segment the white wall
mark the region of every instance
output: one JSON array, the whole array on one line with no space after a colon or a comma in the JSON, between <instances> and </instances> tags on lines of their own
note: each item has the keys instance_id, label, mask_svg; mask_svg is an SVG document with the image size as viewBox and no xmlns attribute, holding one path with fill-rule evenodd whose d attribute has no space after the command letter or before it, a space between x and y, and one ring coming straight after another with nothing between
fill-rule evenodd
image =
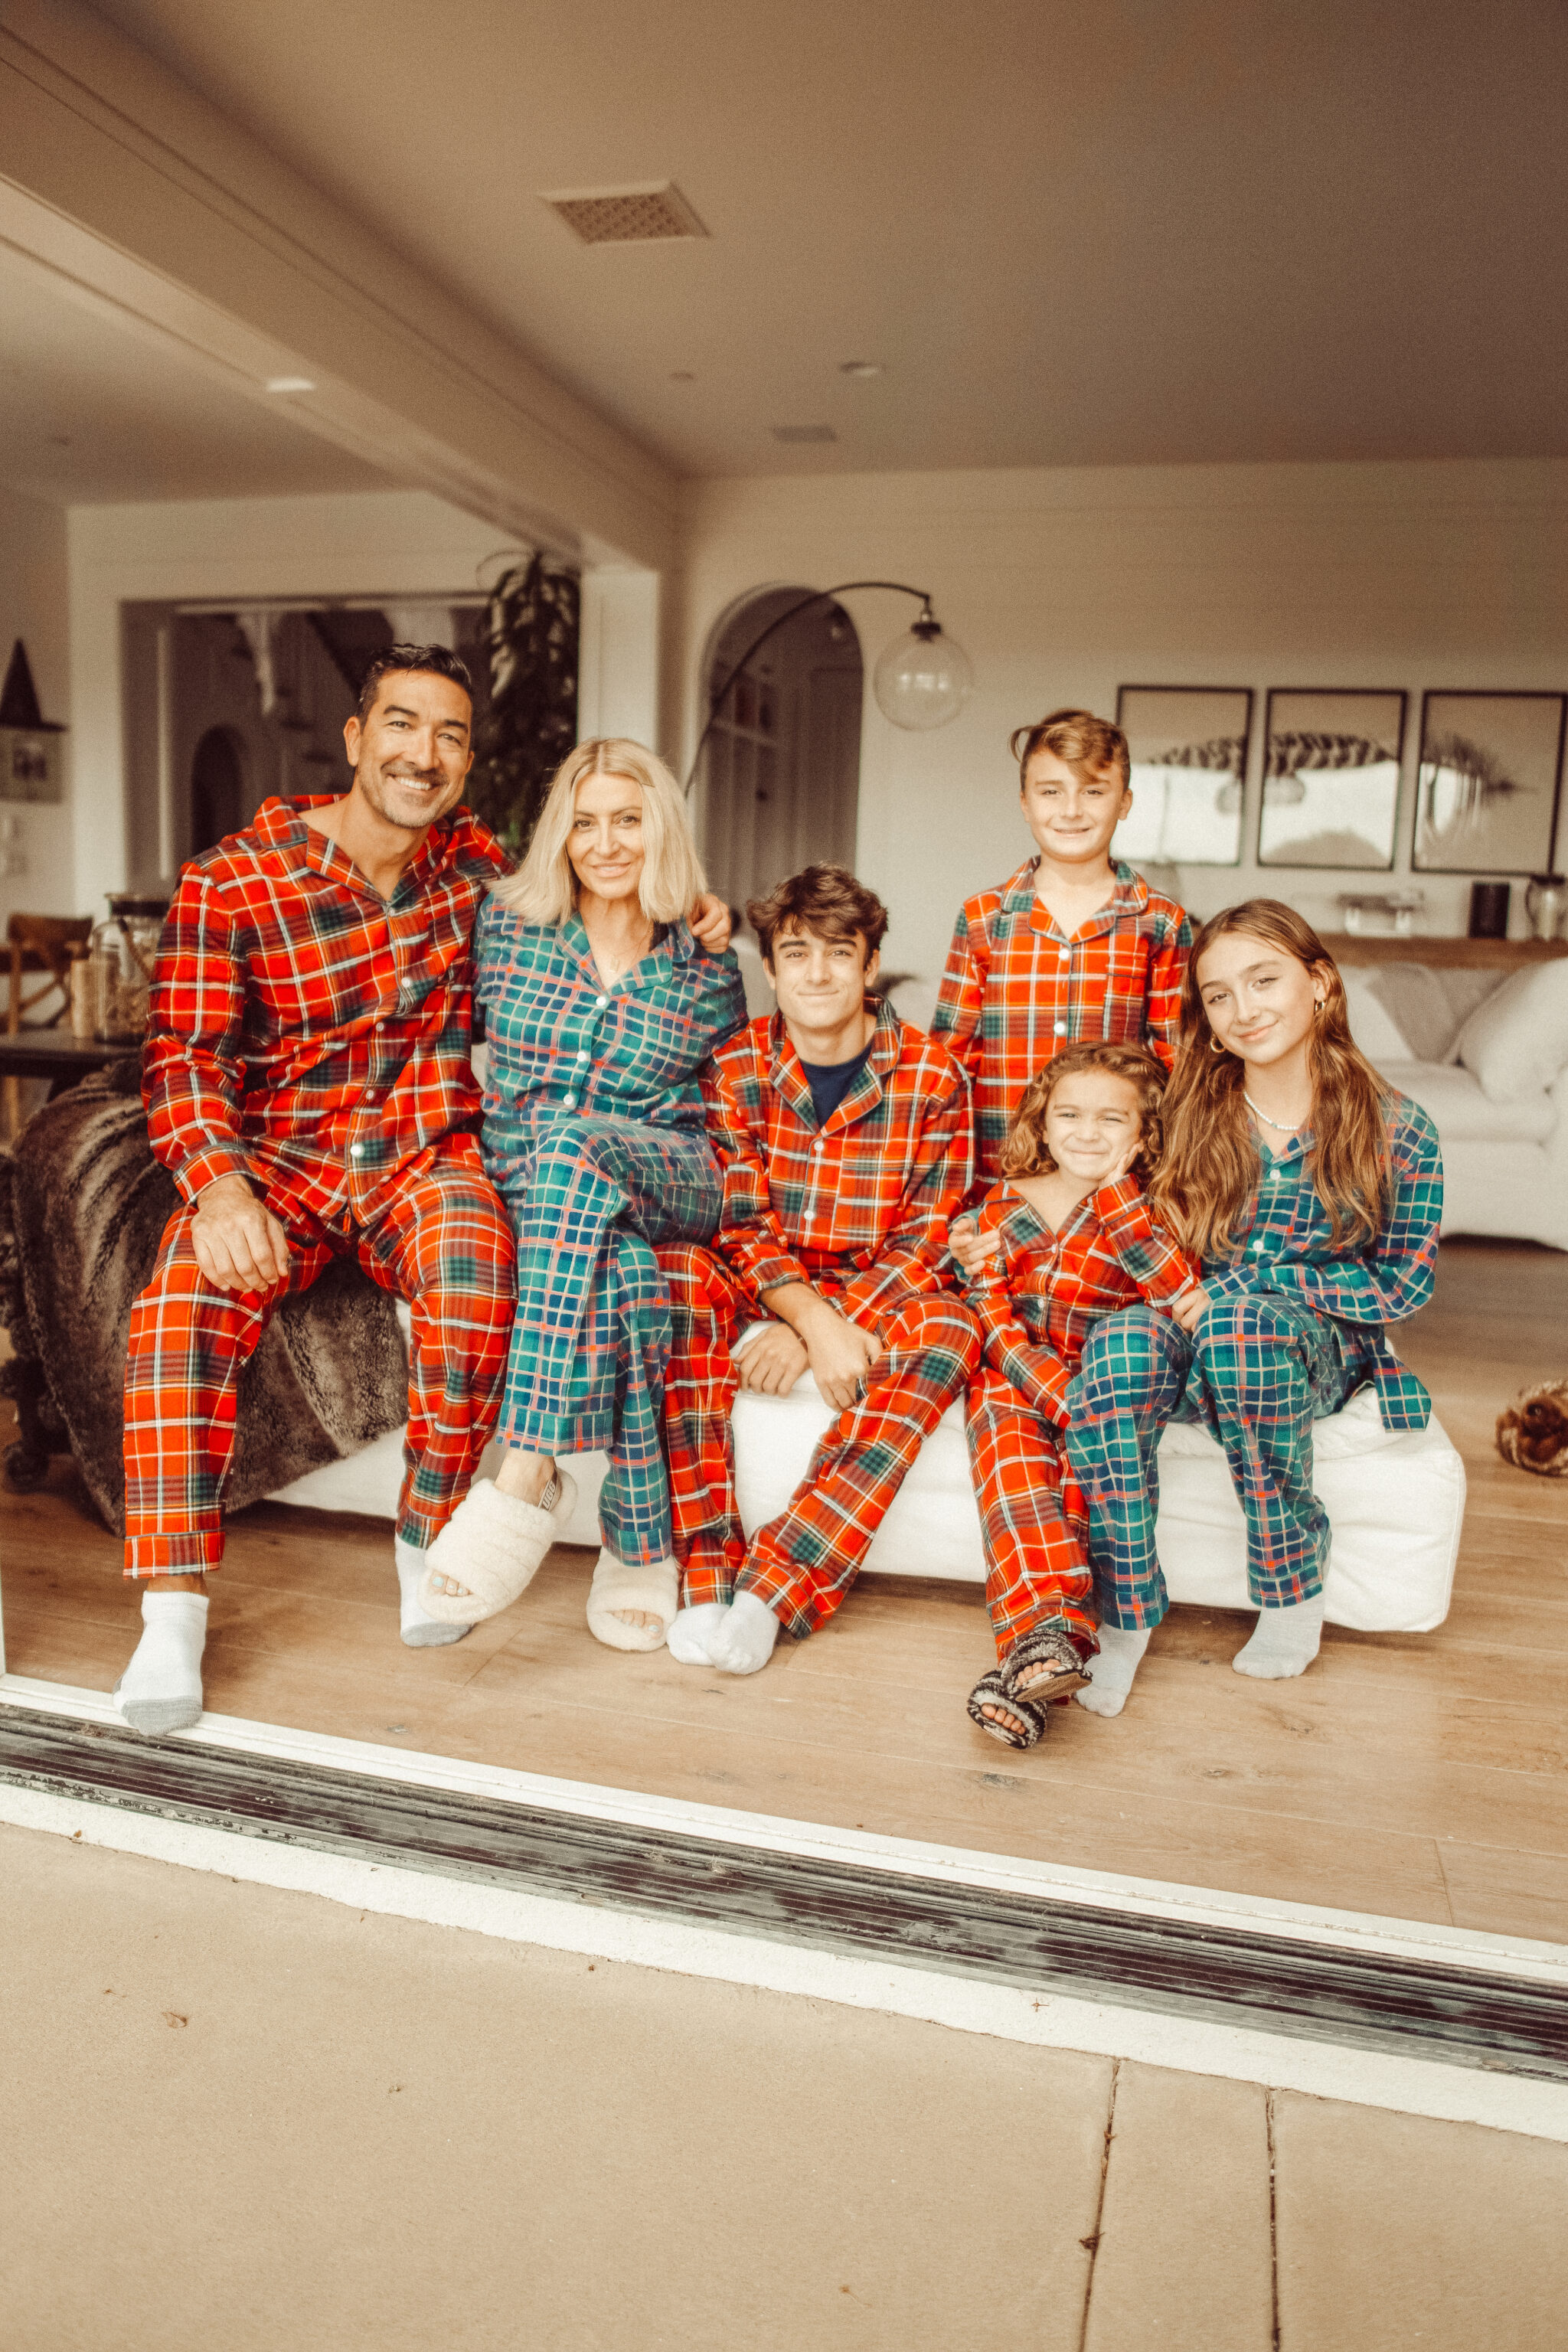
<instances>
[{"instance_id":1,"label":"white wall","mask_svg":"<svg viewBox=\"0 0 1568 2352\"><path fill-rule=\"evenodd\" d=\"M45 719L69 722L69 627L66 522L60 509L0 488L0 677L18 636L24 641ZM12 911L66 914L75 911L72 865L72 735L63 738L64 799L58 803L24 804L0 802L0 822L16 819L15 854L25 861L25 872L0 876L0 938Z\"/></svg>"},{"instance_id":2,"label":"white wall","mask_svg":"<svg viewBox=\"0 0 1568 2352\"><path fill-rule=\"evenodd\" d=\"M711 481L686 485L683 576L672 594L671 684L681 698L676 734L689 757L700 722L698 676L711 627L738 595L770 583L821 586L868 576L906 581L932 593L939 617L972 656L977 691L958 721L923 737L890 728L868 695L862 758L858 870L891 907L890 961L935 977L962 896L1010 872L1028 851L1005 740L1015 726L1069 701L1112 716L1120 683L1251 686L1258 696L1242 866L1183 868L1184 898L1199 916L1255 893L1289 898L1324 929L1339 928L1336 892L1408 877L1420 692L1429 687L1568 689L1568 462L1456 463L1028 470ZM1264 692L1310 685L1405 688L1412 697L1394 876L1255 866ZM914 617L907 599L866 593L848 599L870 672L879 649ZM1432 930L1464 930L1468 878L1423 875ZM1525 929L1521 887L1515 886L1512 929Z\"/></svg>"},{"instance_id":3,"label":"white wall","mask_svg":"<svg viewBox=\"0 0 1568 2352\"><path fill-rule=\"evenodd\" d=\"M68 516L70 701L78 784L68 866L61 882L65 908L100 912L102 893L125 887L128 853L121 607L127 602L334 595L431 602L493 579L500 566L485 562L508 544L497 529L421 490L348 495L76 508ZM657 574L622 571L605 574L603 594L591 572L584 579L585 636L591 637L595 714L619 730L654 740L657 730L658 616ZM65 701L65 532L60 533L58 700ZM39 671L40 692L49 697L49 678Z\"/></svg>"}]
</instances>

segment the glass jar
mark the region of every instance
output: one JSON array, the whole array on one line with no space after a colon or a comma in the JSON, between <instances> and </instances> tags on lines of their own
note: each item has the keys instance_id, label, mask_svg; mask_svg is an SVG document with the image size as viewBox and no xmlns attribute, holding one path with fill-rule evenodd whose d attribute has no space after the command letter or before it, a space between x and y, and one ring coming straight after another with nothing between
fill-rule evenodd
<instances>
[{"instance_id":1,"label":"glass jar","mask_svg":"<svg viewBox=\"0 0 1568 2352\"><path fill-rule=\"evenodd\" d=\"M1540 940L1553 940L1561 934L1564 915L1568 913L1568 877L1558 873L1532 876L1526 890L1525 907L1534 938Z\"/></svg>"},{"instance_id":2,"label":"glass jar","mask_svg":"<svg viewBox=\"0 0 1568 2352\"><path fill-rule=\"evenodd\" d=\"M166 905L163 900L121 894L109 896L110 914L93 929L89 945L94 1036L100 1042L141 1043L147 1028L153 975Z\"/></svg>"}]
</instances>

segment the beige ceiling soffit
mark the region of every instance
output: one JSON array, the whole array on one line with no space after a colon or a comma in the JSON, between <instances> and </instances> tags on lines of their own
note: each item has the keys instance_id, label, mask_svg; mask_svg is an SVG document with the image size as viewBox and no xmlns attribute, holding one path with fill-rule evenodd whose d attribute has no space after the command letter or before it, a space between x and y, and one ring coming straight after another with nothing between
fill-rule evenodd
<instances>
[{"instance_id":1,"label":"beige ceiling soffit","mask_svg":"<svg viewBox=\"0 0 1568 2352\"><path fill-rule=\"evenodd\" d=\"M13 261L48 284L54 294L113 324L135 341L157 346L230 394L237 393L275 415L285 407L291 423L412 486L426 488L506 532L576 562L583 557L580 536L567 522L519 496L515 483L479 469L390 409L321 374L310 397L281 399L265 390L267 380L296 372L300 356L254 335L241 323L191 297L0 179L0 245Z\"/></svg>"},{"instance_id":2,"label":"beige ceiling soffit","mask_svg":"<svg viewBox=\"0 0 1568 2352\"><path fill-rule=\"evenodd\" d=\"M72 280L242 373L255 367L254 386L279 373L305 374L322 389L295 404L298 420L393 473L408 474L457 502L511 528L518 507L555 519L552 539L590 533L638 563L663 568L673 551L675 478L555 386L537 406L525 394L548 380L470 320L458 341L488 341L489 352L462 356L121 116L8 32L0 29L0 153L5 160L0 235ZM448 299L432 289L431 312L453 311Z\"/></svg>"}]
</instances>

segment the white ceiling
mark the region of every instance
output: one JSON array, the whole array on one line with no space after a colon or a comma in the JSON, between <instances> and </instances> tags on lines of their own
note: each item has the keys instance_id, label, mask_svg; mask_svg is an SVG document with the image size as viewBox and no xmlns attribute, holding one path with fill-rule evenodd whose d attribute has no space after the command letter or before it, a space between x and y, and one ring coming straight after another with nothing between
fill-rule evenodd
<instances>
[{"instance_id":1,"label":"white ceiling","mask_svg":"<svg viewBox=\"0 0 1568 2352\"><path fill-rule=\"evenodd\" d=\"M292 423L282 404L267 407L172 346L65 290L63 283L0 245L0 480L16 491L63 505L351 490L384 487L385 476Z\"/></svg>"},{"instance_id":2,"label":"white ceiling","mask_svg":"<svg viewBox=\"0 0 1568 2352\"><path fill-rule=\"evenodd\" d=\"M570 387L685 473L1218 460L1568 454L1567 173L1562 168L1568 11L1550 0L473 0L434 10L423 0L270 0L264 9L192 0L98 0L102 13L445 283ZM584 248L538 194L669 177L711 230L710 242ZM826 423L834 446L780 446L770 427ZM858 383L838 373L849 359L881 362L885 374Z\"/></svg>"}]
</instances>

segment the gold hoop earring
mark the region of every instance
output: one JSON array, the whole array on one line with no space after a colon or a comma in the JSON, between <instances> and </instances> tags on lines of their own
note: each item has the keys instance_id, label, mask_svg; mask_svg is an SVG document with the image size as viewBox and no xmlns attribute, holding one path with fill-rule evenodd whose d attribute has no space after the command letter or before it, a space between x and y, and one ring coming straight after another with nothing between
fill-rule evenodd
<instances>
[{"instance_id":1,"label":"gold hoop earring","mask_svg":"<svg viewBox=\"0 0 1568 2352\"><path fill-rule=\"evenodd\" d=\"M1223 1054L1226 1051L1217 1037L1211 1032L1209 1043L1209 1050L1215 1054Z\"/></svg>"}]
</instances>

